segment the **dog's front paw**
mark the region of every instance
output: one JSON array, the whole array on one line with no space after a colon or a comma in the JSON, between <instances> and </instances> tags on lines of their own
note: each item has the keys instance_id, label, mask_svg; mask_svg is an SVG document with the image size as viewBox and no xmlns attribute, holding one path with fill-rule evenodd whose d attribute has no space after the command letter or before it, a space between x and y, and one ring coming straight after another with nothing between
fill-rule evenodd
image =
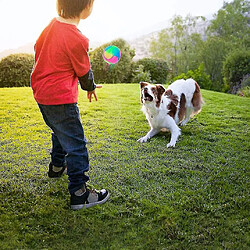
<instances>
[{"instance_id":1,"label":"dog's front paw","mask_svg":"<svg viewBox=\"0 0 250 250\"><path fill-rule=\"evenodd\" d=\"M171 147L175 147L175 144L177 143L171 143L171 142L167 144L167 148Z\"/></svg>"},{"instance_id":2,"label":"dog's front paw","mask_svg":"<svg viewBox=\"0 0 250 250\"><path fill-rule=\"evenodd\" d=\"M148 138L149 137L145 136L141 138L136 141L142 143L147 142Z\"/></svg>"},{"instance_id":3,"label":"dog's front paw","mask_svg":"<svg viewBox=\"0 0 250 250\"><path fill-rule=\"evenodd\" d=\"M187 124L188 120L189 119L186 119L182 121L179 125L180 126L185 126Z\"/></svg>"}]
</instances>

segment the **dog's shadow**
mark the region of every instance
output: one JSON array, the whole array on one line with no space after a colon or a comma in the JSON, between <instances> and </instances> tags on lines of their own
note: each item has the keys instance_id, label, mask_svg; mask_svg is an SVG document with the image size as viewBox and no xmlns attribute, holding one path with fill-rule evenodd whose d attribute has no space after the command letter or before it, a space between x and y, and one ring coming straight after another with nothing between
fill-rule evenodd
<instances>
[{"instance_id":1,"label":"dog's shadow","mask_svg":"<svg viewBox=\"0 0 250 250\"><path fill-rule=\"evenodd\" d=\"M158 134L151 138L150 137L150 141L158 140L159 141L163 142L170 141L171 139L171 132L167 129L162 129ZM192 131L191 127L187 125L186 125L182 127L181 128L181 134L178 140L179 142L183 140L183 137L192 137L194 135L194 131Z\"/></svg>"}]
</instances>

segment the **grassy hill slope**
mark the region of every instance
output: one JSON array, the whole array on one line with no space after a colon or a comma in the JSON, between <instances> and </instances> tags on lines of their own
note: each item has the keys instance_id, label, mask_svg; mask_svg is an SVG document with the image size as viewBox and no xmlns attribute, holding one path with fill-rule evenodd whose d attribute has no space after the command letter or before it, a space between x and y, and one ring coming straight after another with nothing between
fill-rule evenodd
<instances>
[{"instance_id":1,"label":"grassy hill slope","mask_svg":"<svg viewBox=\"0 0 250 250\"><path fill-rule=\"evenodd\" d=\"M162 133L143 144L135 142L150 129L140 108L139 84L117 85L104 85L103 89L98 90L98 102L88 103L84 92L80 91L79 104L82 122L85 129L90 157L90 173L91 183L97 188L107 188L111 193L111 198L105 205L75 212L70 210L66 176L56 180L49 179L46 174L49 161L50 141L50 131L45 125L29 88L20 88L0 89L0 238L0 249L167 249L247 249L249 245L249 151L250 99L208 91L202 91L205 102L202 112L193 119L184 127L175 148L166 149L166 146L170 139L170 133Z\"/></svg>"}]
</instances>

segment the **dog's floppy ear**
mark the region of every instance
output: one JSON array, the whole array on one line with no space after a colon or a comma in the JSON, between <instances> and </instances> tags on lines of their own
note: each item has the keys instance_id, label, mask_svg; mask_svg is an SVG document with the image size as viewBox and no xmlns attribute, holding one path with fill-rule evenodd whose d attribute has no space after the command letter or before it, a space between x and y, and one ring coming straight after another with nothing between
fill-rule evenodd
<instances>
[{"instance_id":1,"label":"dog's floppy ear","mask_svg":"<svg viewBox=\"0 0 250 250\"><path fill-rule=\"evenodd\" d=\"M161 101L162 96L165 91L165 88L161 85L160 84L156 84L156 96L157 94L156 102L156 106L159 108Z\"/></svg>"},{"instance_id":2,"label":"dog's floppy ear","mask_svg":"<svg viewBox=\"0 0 250 250\"><path fill-rule=\"evenodd\" d=\"M166 91L164 87L160 84L156 84L156 88L157 90L158 96L162 96L165 91Z\"/></svg>"},{"instance_id":3,"label":"dog's floppy ear","mask_svg":"<svg viewBox=\"0 0 250 250\"><path fill-rule=\"evenodd\" d=\"M150 84L146 82L140 82L140 85L141 89Z\"/></svg>"}]
</instances>

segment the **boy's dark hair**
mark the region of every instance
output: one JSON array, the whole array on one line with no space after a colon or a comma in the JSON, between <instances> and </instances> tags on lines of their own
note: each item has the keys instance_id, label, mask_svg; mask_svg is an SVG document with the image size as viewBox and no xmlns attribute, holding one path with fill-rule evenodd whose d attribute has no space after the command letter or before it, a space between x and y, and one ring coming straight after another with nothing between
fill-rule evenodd
<instances>
[{"instance_id":1,"label":"boy's dark hair","mask_svg":"<svg viewBox=\"0 0 250 250\"><path fill-rule=\"evenodd\" d=\"M58 15L64 18L72 18L79 17L81 12L87 7L87 6L92 4L94 0L57 0L57 9Z\"/></svg>"}]
</instances>

